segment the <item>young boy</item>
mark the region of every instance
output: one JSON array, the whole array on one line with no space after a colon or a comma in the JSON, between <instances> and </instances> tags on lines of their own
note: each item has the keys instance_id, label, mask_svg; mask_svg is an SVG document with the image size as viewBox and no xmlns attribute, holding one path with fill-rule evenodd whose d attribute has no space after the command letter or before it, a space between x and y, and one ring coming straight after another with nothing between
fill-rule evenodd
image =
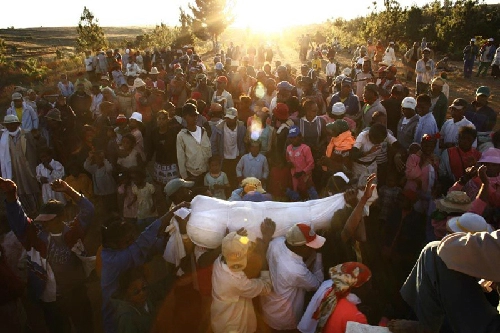
<instances>
[{"instance_id":1,"label":"young boy","mask_svg":"<svg viewBox=\"0 0 500 333\"><path fill-rule=\"evenodd\" d=\"M306 191L309 199L317 199L318 195L312 180L312 171L314 168L314 161L311 150L308 146L302 143L302 136L298 126L292 126L289 131L288 138L290 140L291 144L287 146L286 153L286 159L291 169L293 191L287 189L287 194L292 201L299 201Z\"/></svg>"},{"instance_id":2,"label":"young boy","mask_svg":"<svg viewBox=\"0 0 500 333\"><path fill-rule=\"evenodd\" d=\"M244 178L250 177L254 177L258 179L265 185L266 182L269 175L269 169L268 162L266 157L260 153L260 149L261 143L259 140L252 140L250 143L250 153L243 155L236 167L236 172L239 184Z\"/></svg>"}]
</instances>

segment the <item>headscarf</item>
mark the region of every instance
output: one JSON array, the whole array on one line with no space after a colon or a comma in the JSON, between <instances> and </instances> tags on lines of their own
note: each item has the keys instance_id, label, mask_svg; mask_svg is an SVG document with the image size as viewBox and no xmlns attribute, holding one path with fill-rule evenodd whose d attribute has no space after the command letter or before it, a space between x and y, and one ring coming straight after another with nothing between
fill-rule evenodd
<instances>
[{"instance_id":1,"label":"headscarf","mask_svg":"<svg viewBox=\"0 0 500 333\"><path fill-rule=\"evenodd\" d=\"M358 262L347 262L330 268L329 273L334 285L326 291L322 301L315 313L314 313L313 318L318 320L318 324L316 328L316 333L322 332L324 327L331 315L335 310L339 299L344 298L348 295L353 287L360 287L371 278L371 270L365 265Z\"/></svg>"}]
</instances>

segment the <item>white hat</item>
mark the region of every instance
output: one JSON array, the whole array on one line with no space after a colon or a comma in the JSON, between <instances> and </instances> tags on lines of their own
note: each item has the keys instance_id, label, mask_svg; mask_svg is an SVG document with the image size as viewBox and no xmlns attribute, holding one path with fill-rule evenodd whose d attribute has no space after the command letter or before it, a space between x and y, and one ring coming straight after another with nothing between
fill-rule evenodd
<instances>
[{"instance_id":1,"label":"white hat","mask_svg":"<svg viewBox=\"0 0 500 333\"><path fill-rule=\"evenodd\" d=\"M489 42L493 42L495 40L493 38L489 38L488 40Z\"/></svg>"},{"instance_id":2,"label":"white hat","mask_svg":"<svg viewBox=\"0 0 500 333\"><path fill-rule=\"evenodd\" d=\"M137 77L134 81L133 88L137 88L145 86L146 84L142 79L138 78Z\"/></svg>"},{"instance_id":3,"label":"white hat","mask_svg":"<svg viewBox=\"0 0 500 333\"><path fill-rule=\"evenodd\" d=\"M342 115L346 112L346 108L344 104L341 102L336 102L332 107L332 111L331 113L338 116Z\"/></svg>"},{"instance_id":4,"label":"white hat","mask_svg":"<svg viewBox=\"0 0 500 333\"><path fill-rule=\"evenodd\" d=\"M493 229L486 221L482 216L472 213L464 213L463 215L449 219L447 223L447 227L448 231L453 232L464 232L468 233L483 232L492 232Z\"/></svg>"},{"instance_id":5,"label":"white hat","mask_svg":"<svg viewBox=\"0 0 500 333\"><path fill-rule=\"evenodd\" d=\"M130 49L126 49L125 51L127 55L128 54L130 53Z\"/></svg>"},{"instance_id":6,"label":"white hat","mask_svg":"<svg viewBox=\"0 0 500 333\"><path fill-rule=\"evenodd\" d=\"M150 72L148 73L152 75L159 74L159 72L157 68L158 67L152 67Z\"/></svg>"},{"instance_id":7,"label":"white hat","mask_svg":"<svg viewBox=\"0 0 500 333\"><path fill-rule=\"evenodd\" d=\"M475 38L471 38L470 42L471 41L472 42L476 42L476 39Z\"/></svg>"},{"instance_id":8,"label":"white hat","mask_svg":"<svg viewBox=\"0 0 500 333\"><path fill-rule=\"evenodd\" d=\"M232 107L226 109L225 116L223 117L227 118L234 119L238 116L238 112L236 108Z\"/></svg>"},{"instance_id":9,"label":"white hat","mask_svg":"<svg viewBox=\"0 0 500 333\"><path fill-rule=\"evenodd\" d=\"M349 179L345 174L346 173L340 172L338 172L333 175L335 177L339 177L341 178L348 184L350 180Z\"/></svg>"},{"instance_id":10,"label":"white hat","mask_svg":"<svg viewBox=\"0 0 500 333\"><path fill-rule=\"evenodd\" d=\"M357 64L362 65L364 64L364 58L361 58L361 57L357 60Z\"/></svg>"},{"instance_id":11,"label":"white hat","mask_svg":"<svg viewBox=\"0 0 500 333\"><path fill-rule=\"evenodd\" d=\"M133 119L137 121L142 123L142 114L138 112L133 112L129 119Z\"/></svg>"},{"instance_id":12,"label":"white hat","mask_svg":"<svg viewBox=\"0 0 500 333\"><path fill-rule=\"evenodd\" d=\"M344 68L342 72L342 74L344 74L346 76L350 76L352 72L351 68L347 67L348 68Z\"/></svg>"},{"instance_id":13,"label":"white hat","mask_svg":"<svg viewBox=\"0 0 500 333\"><path fill-rule=\"evenodd\" d=\"M403 108L408 108L414 110L415 110L417 102L416 102L415 98L411 97L405 97L402 102L401 105Z\"/></svg>"},{"instance_id":14,"label":"white hat","mask_svg":"<svg viewBox=\"0 0 500 333\"><path fill-rule=\"evenodd\" d=\"M221 62L217 62L215 65L215 69L218 70L222 70L223 68L223 64Z\"/></svg>"}]
</instances>

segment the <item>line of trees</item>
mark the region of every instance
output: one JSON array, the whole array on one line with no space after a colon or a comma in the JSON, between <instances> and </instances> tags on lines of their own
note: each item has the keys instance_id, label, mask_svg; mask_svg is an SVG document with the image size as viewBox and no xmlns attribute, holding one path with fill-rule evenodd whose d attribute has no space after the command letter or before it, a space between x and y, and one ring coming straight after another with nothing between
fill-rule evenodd
<instances>
[{"instance_id":1,"label":"line of trees","mask_svg":"<svg viewBox=\"0 0 500 333\"><path fill-rule=\"evenodd\" d=\"M388 41L393 41L402 48L411 46L413 42L419 41L424 37L431 43L431 47L438 52L445 53L456 59L461 58L463 49L472 37L478 38L479 42L490 37L500 37L500 5L488 5L480 0L446 0L442 1L436 0L421 7L414 5L410 7L402 7L397 0L383 0L383 7L381 11L377 6L377 0L372 3L370 15L349 20L339 19L328 22L328 30L341 41L342 45L353 46L366 43L366 39L380 39L387 45Z\"/></svg>"}]
</instances>

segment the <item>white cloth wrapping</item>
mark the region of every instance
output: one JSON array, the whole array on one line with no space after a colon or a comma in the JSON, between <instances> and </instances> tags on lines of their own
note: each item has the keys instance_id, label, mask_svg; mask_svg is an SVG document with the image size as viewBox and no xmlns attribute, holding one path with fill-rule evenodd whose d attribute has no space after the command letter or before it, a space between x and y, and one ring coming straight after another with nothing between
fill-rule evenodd
<instances>
[{"instance_id":1,"label":"white cloth wrapping","mask_svg":"<svg viewBox=\"0 0 500 333\"><path fill-rule=\"evenodd\" d=\"M171 218L170 225L166 228L170 235L170 237L165 248L163 257L166 261L175 265L176 267L180 265L180 261L187 255L184 246L181 235L179 229L179 225L175 217ZM189 209L181 208L175 212L174 211L174 215L178 216L183 219L187 217L190 213Z\"/></svg>"},{"instance_id":2,"label":"white cloth wrapping","mask_svg":"<svg viewBox=\"0 0 500 333\"><path fill-rule=\"evenodd\" d=\"M260 226L265 218L271 218L276 224L276 230L273 237L284 236L289 228L297 223L304 223L312 226L314 230L324 229L329 227L334 212L346 206L343 193L342 193L326 198L301 202L286 203L269 201L263 202L248 202L240 201L230 202L204 196L196 196L191 203L191 215L187 225L187 232L192 242L199 246L214 249L220 245L227 229L231 232L244 227L248 232L251 240L261 236ZM375 191L367 206L377 197ZM365 207L365 212L369 211Z\"/></svg>"},{"instance_id":3,"label":"white cloth wrapping","mask_svg":"<svg viewBox=\"0 0 500 333\"><path fill-rule=\"evenodd\" d=\"M391 333L391 331L386 327L372 326L355 322L350 322L350 320L347 324L346 329L346 333Z\"/></svg>"}]
</instances>

